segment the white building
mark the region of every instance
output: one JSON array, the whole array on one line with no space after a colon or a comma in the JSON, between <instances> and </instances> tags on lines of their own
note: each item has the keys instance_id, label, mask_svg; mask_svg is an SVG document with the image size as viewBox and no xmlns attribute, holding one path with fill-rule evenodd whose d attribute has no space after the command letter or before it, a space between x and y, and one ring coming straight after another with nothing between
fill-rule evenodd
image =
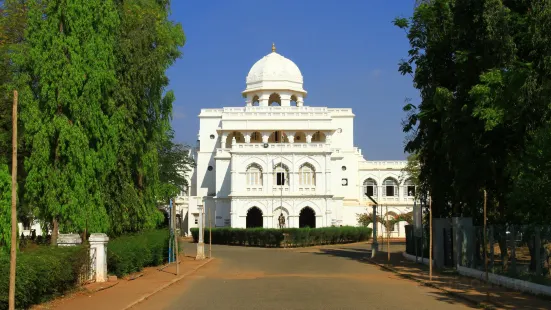
<instances>
[{"instance_id":1,"label":"white building","mask_svg":"<svg viewBox=\"0 0 551 310\"><path fill-rule=\"evenodd\" d=\"M251 227L277 228L280 214L284 215L287 227L318 227L348 225L357 226L357 214L371 212L371 202L365 194L372 195L382 206L383 215L412 212L415 188L401 170L406 166L406 161L369 161L364 158L360 149L353 146L354 116L351 109L308 106L306 98L307 93L303 86L303 77L298 67L290 60L277 53L273 45L272 52L255 63L246 78L246 87L242 94L245 99L245 106L201 109L199 134L194 154L196 166L191 177L191 187L187 197L180 197L177 201L187 220L187 229L198 226L198 205L204 201L207 218L205 223L208 228L210 219L213 227L229 226L242 228ZM393 236L404 236L403 223L398 223L393 229Z\"/></svg>"}]
</instances>

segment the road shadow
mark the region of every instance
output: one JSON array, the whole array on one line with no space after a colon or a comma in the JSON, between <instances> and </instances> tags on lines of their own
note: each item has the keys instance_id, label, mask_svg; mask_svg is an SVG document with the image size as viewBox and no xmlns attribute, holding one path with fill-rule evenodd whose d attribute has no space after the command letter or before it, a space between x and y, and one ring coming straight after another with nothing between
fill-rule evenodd
<instances>
[{"instance_id":1,"label":"road shadow","mask_svg":"<svg viewBox=\"0 0 551 310\"><path fill-rule=\"evenodd\" d=\"M491 303L503 309L551 309L551 302L542 298L510 290L496 285L488 284L479 280L459 275L455 270L433 270L433 276L431 281L428 267L419 263L412 262L404 258L402 253L405 248L400 245L391 246L390 259L387 251L378 251L376 258L371 258L371 251L367 246L357 247L321 248L316 252L310 254L321 255L328 255L358 261L367 264L371 264L386 272L391 272L389 268L395 271L395 275L400 278L417 281L424 285L441 289L432 294L436 299L450 303L461 303L470 307L475 307L480 303L487 304ZM431 282L429 285L423 284Z\"/></svg>"}]
</instances>

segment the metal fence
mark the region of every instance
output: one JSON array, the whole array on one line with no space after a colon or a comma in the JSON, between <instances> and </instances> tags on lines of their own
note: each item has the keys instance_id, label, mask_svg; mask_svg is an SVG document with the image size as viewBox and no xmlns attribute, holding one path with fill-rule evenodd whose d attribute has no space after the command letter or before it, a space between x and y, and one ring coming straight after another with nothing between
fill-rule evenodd
<instances>
[{"instance_id":1,"label":"metal fence","mask_svg":"<svg viewBox=\"0 0 551 310\"><path fill-rule=\"evenodd\" d=\"M484 228L480 226L463 227L455 228L451 225L445 228L433 228L433 258L441 258L441 267L454 267L458 265L483 271L487 270L492 273L545 285L551 285L551 226L523 225L488 225L484 235ZM406 228L406 252L413 256L428 258L429 248L429 233L428 228L424 227L422 234L415 234L413 227L409 224Z\"/></svg>"},{"instance_id":2,"label":"metal fence","mask_svg":"<svg viewBox=\"0 0 551 310\"><path fill-rule=\"evenodd\" d=\"M487 226L485 236L483 227L477 226L473 227L471 232L460 232L470 234L474 242L465 253L467 259L459 259L459 265L484 271L487 265L488 272L547 285L551 285L550 265L551 247L551 226L521 225L507 225L505 226Z\"/></svg>"},{"instance_id":3,"label":"metal fence","mask_svg":"<svg viewBox=\"0 0 551 310\"><path fill-rule=\"evenodd\" d=\"M95 281L96 269L95 271L96 261L96 248L92 248L88 246L85 254L83 260L78 277L78 285L84 285Z\"/></svg>"},{"instance_id":4,"label":"metal fence","mask_svg":"<svg viewBox=\"0 0 551 310\"><path fill-rule=\"evenodd\" d=\"M415 235L414 225L405 225L406 243L406 253L415 256L427 258L429 257L429 234L428 229L426 226L420 234Z\"/></svg>"}]
</instances>

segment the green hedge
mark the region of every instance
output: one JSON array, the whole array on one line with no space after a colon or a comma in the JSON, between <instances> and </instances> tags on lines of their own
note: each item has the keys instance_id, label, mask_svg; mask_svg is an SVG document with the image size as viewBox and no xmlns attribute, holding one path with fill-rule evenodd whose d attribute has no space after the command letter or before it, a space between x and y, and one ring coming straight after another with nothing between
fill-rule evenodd
<instances>
[{"instance_id":1,"label":"green hedge","mask_svg":"<svg viewBox=\"0 0 551 310\"><path fill-rule=\"evenodd\" d=\"M120 277L130 273L140 271L143 267L160 265L168 260L168 254L169 232L166 230L154 230L130 235L126 235L110 240L107 245L107 255L108 273L116 275Z\"/></svg>"},{"instance_id":2,"label":"green hedge","mask_svg":"<svg viewBox=\"0 0 551 310\"><path fill-rule=\"evenodd\" d=\"M62 294L76 286L80 270L89 254L87 248L81 246L75 247L53 247L46 246L27 252L20 252L17 257L16 282L16 309L28 309L31 305L40 303ZM0 309L8 309L8 304L10 264L9 254L0 254Z\"/></svg>"},{"instance_id":3,"label":"green hedge","mask_svg":"<svg viewBox=\"0 0 551 310\"><path fill-rule=\"evenodd\" d=\"M288 235L287 246L305 246L346 243L366 241L371 237L372 232L371 228L361 227L343 226L345 227L303 228L271 229L257 228L246 229L236 228L212 228L212 244L239 245L258 246L269 247L281 247L284 239L284 233ZM194 242L198 242L199 233L198 228L192 228L191 231ZM209 229L207 228L204 235L205 244L209 242Z\"/></svg>"}]
</instances>

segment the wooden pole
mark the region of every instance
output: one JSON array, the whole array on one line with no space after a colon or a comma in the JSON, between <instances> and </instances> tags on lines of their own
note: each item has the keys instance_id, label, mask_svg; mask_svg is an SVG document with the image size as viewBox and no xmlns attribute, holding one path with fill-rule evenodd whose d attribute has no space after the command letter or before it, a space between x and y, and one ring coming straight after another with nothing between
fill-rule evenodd
<instances>
[{"instance_id":1,"label":"wooden pole","mask_svg":"<svg viewBox=\"0 0 551 310\"><path fill-rule=\"evenodd\" d=\"M487 192L488 191L484 190L484 229L483 227L484 231L483 230L484 236L484 250L485 270L485 276L486 284L487 286L489 280L488 269L487 240ZM489 300L489 292L487 289L486 294L487 292L487 297Z\"/></svg>"},{"instance_id":2,"label":"wooden pole","mask_svg":"<svg viewBox=\"0 0 551 310\"><path fill-rule=\"evenodd\" d=\"M175 259L176 264L176 275L179 275L179 261L178 240L178 236L176 228L176 205L173 200L172 208L173 216L173 223L174 245L176 256L175 254L176 260Z\"/></svg>"},{"instance_id":3,"label":"wooden pole","mask_svg":"<svg viewBox=\"0 0 551 310\"><path fill-rule=\"evenodd\" d=\"M16 216L17 212L16 207L17 173L17 116L18 92L14 90L12 117L12 178L11 213L11 228L10 271L9 294L9 310L15 310L15 291L16 269L16 259L17 237L17 218Z\"/></svg>"},{"instance_id":4,"label":"wooden pole","mask_svg":"<svg viewBox=\"0 0 551 310\"><path fill-rule=\"evenodd\" d=\"M390 237L390 226L388 220L388 205L386 205L386 217L387 235L387 246L388 260L390 263L390 241L389 243Z\"/></svg>"},{"instance_id":5,"label":"wooden pole","mask_svg":"<svg viewBox=\"0 0 551 310\"><path fill-rule=\"evenodd\" d=\"M433 267L432 258L433 238L432 219L432 200L430 196L429 197L429 223L430 221L429 230L429 257L429 278L432 283L432 273Z\"/></svg>"}]
</instances>

